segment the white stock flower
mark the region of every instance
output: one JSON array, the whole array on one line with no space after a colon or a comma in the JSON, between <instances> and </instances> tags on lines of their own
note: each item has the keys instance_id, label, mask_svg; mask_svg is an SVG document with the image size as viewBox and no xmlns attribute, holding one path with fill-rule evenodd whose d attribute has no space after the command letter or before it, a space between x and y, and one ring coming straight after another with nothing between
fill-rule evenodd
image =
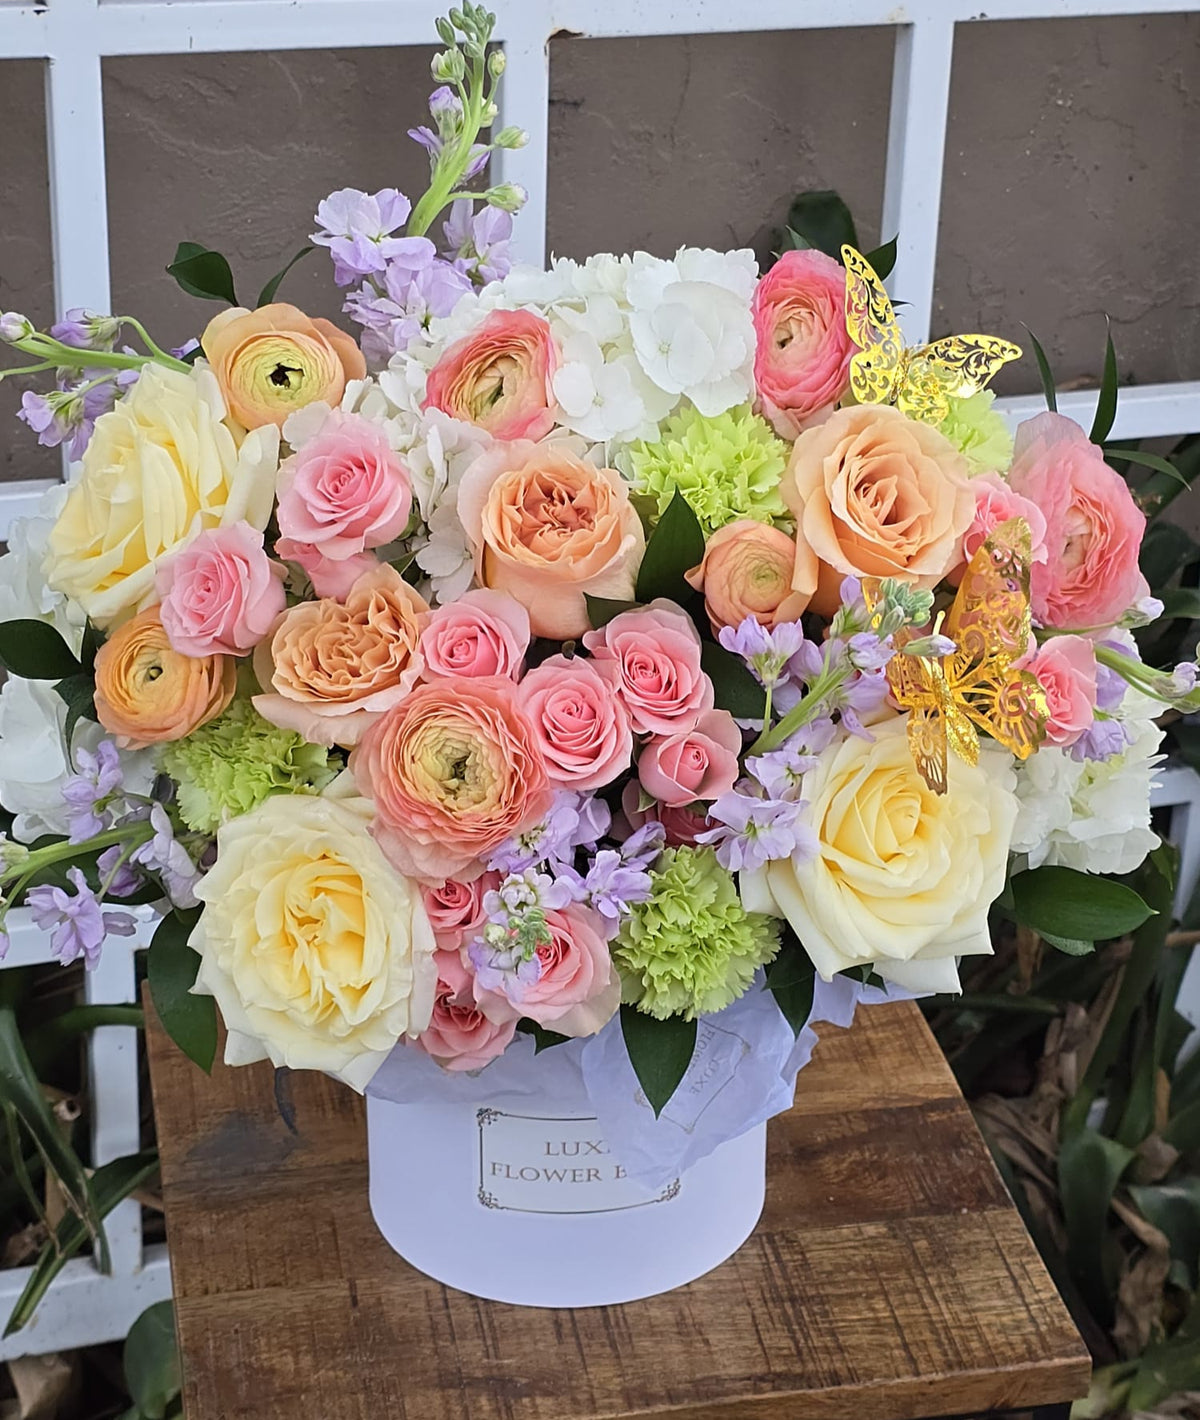
<instances>
[{"instance_id":1,"label":"white stock flower","mask_svg":"<svg viewBox=\"0 0 1200 1420\"><path fill-rule=\"evenodd\" d=\"M37 513L30 517L15 520L10 528L7 553L0 558L0 621L19 619L38 619L53 625L77 654L80 648L86 615L79 605L63 593L50 587L42 570L50 531L60 514L68 496L68 485L55 485L47 490L40 500Z\"/></svg>"}]
</instances>

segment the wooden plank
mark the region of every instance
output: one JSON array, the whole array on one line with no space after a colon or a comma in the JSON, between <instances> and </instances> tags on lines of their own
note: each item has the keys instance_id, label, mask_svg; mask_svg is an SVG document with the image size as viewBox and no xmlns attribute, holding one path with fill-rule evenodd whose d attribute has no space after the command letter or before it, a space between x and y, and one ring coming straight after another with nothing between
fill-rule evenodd
<instances>
[{"instance_id":1,"label":"wooden plank","mask_svg":"<svg viewBox=\"0 0 1200 1420\"><path fill-rule=\"evenodd\" d=\"M758 1229L740 1253L709 1276L666 1296L621 1307L549 1312L478 1301L426 1279L393 1254L376 1231L369 1212L362 1101L319 1075L290 1077L291 1133L276 1108L270 1070L216 1067L210 1080L175 1049L152 1019L148 1038L189 1420L380 1420L609 1420L670 1415L675 1420L897 1420L1053 1403L1084 1394L1091 1364L1013 1208L960 1094L915 1005L863 1009L852 1031L826 1029L812 1065L801 1074L796 1108L770 1125L768 1202Z\"/></svg>"}]
</instances>

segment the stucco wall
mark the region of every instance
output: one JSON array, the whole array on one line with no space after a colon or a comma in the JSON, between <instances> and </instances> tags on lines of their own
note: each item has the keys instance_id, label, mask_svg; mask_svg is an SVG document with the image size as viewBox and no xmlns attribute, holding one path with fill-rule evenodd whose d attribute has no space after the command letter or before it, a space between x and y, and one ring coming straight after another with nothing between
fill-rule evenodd
<instances>
[{"instance_id":1,"label":"stucco wall","mask_svg":"<svg viewBox=\"0 0 1200 1420\"><path fill-rule=\"evenodd\" d=\"M1200 281L1195 254L1200 155L1200 14L1178 16L966 25L957 34L934 328L980 328L1019 335L1022 321L1039 332L1063 381L1085 380L1098 370L1105 312L1111 314L1124 373L1139 381L1200 377ZM850 30L632 41L553 41L548 238L553 251L571 255L641 246L667 254L682 242L727 246L748 243L765 253L795 191L837 186L858 213L864 242L878 238L891 61L890 30ZM216 309L183 296L162 271L180 237L212 244L229 254L243 290L251 294L305 238L316 201L337 185L421 187L424 161L403 132L418 120L428 88L428 51L347 51L110 60L105 66L114 302L146 319L163 342L178 343ZM0 61L0 304L46 320L51 304L41 71L37 63ZM0 384L0 478L51 476L57 460L11 419L20 389ZM316 313L336 315L337 299L319 253L290 278L284 295ZM1027 361L1006 387L1032 389L1036 379Z\"/></svg>"}]
</instances>

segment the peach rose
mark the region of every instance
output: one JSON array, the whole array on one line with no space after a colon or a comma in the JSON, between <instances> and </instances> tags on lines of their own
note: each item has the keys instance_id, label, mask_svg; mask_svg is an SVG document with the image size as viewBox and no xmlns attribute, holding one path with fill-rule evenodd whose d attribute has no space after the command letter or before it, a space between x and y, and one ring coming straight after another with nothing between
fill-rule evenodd
<instances>
[{"instance_id":1,"label":"peach rose","mask_svg":"<svg viewBox=\"0 0 1200 1420\"><path fill-rule=\"evenodd\" d=\"M723 627L737 627L749 615L768 628L798 619L807 607L807 598L791 587L797 548L792 538L772 525L742 518L717 530L708 541L702 562L684 575L691 586L704 595L706 609L714 635Z\"/></svg>"},{"instance_id":2,"label":"peach rose","mask_svg":"<svg viewBox=\"0 0 1200 1420\"><path fill-rule=\"evenodd\" d=\"M366 363L353 338L325 319L311 319L290 303L272 303L251 311L238 307L221 312L208 323L200 342L233 417L249 430L268 424L281 427L291 413L318 400L337 407L348 380L365 377Z\"/></svg>"},{"instance_id":3,"label":"peach rose","mask_svg":"<svg viewBox=\"0 0 1200 1420\"><path fill-rule=\"evenodd\" d=\"M516 699L516 688L505 678L485 678L421 685L367 730L350 760L360 790L376 801L377 814L372 830L388 858L403 873L429 882L478 875L478 861L505 839L537 822L550 806L552 796L541 751Z\"/></svg>"},{"instance_id":4,"label":"peach rose","mask_svg":"<svg viewBox=\"0 0 1200 1420\"><path fill-rule=\"evenodd\" d=\"M668 736L655 736L648 741L638 761L638 778L644 790L668 808L680 808L697 801L711 801L732 789L738 777L743 734L727 711L711 710L702 714L694 727Z\"/></svg>"},{"instance_id":5,"label":"peach rose","mask_svg":"<svg viewBox=\"0 0 1200 1420\"><path fill-rule=\"evenodd\" d=\"M555 403L551 381L559 363L559 352L546 319L529 311L495 310L476 329L447 349L428 375L424 408L434 407L455 418L477 425L499 440L541 439L553 428Z\"/></svg>"},{"instance_id":6,"label":"peach rose","mask_svg":"<svg viewBox=\"0 0 1200 1420\"><path fill-rule=\"evenodd\" d=\"M1147 522L1122 477L1104 461L1102 452L1072 419L1049 411L1019 425L1009 477L1011 487L1037 505L1045 516L1047 560L1031 567L1031 599L1034 617L1042 624L1058 628L1094 629L1114 624L1128 608L1150 593L1139 566L1140 546Z\"/></svg>"},{"instance_id":7,"label":"peach rose","mask_svg":"<svg viewBox=\"0 0 1200 1420\"><path fill-rule=\"evenodd\" d=\"M845 317L845 271L835 259L813 249L785 252L755 287L752 308L757 343L754 372L763 412L781 437L794 440L802 429L830 411L849 386L850 360L857 349L848 334Z\"/></svg>"},{"instance_id":8,"label":"peach rose","mask_svg":"<svg viewBox=\"0 0 1200 1420\"><path fill-rule=\"evenodd\" d=\"M456 951L467 944L486 919L482 898L486 892L497 888L501 880L499 872L487 872L470 882L448 879L439 885L422 888L424 906L440 949L447 951Z\"/></svg>"},{"instance_id":9,"label":"peach rose","mask_svg":"<svg viewBox=\"0 0 1200 1420\"><path fill-rule=\"evenodd\" d=\"M1073 744L1090 728L1094 720L1097 695L1097 667L1094 644L1085 636L1061 635L1051 638L1021 662L1021 666L1034 674L1045 692L1048 712L1045 742L1062 748Z\"/></svg>"},{"instance_id":10,"label":"peach rose","mask_svg":"<svg viewBox=\"0 0 1200 1420\"><path fill-rule=\"evenodd\" d=\"M845 576L895 577L920 587L931 588L961 560L962 541L976 510L964 457L939 431L888 406L866 405L844 408L798 437L780 490L798 524L793 589L811 598L811 609L830 616L839 604L839 586Z\"/></svg>"},{"instance_id":11,"label":"peach rose","mask_svg":"<svg viewBox=\"0 0 1200 1420\"><path fill-rule=\"evenodd\" d=\"M588 660L556 654L526 674L519 687L518 699L542 748L549 779L555 786L576 791L596 790L609 784L631 764L633 741L628 714L611 687Z\"/></svg>"},{"instance_id":12,"label":"peach rose","mask_svg":"<svg viewBox=\"0 0 1200 1420\"><path fill-rule=\"evenodd\" d=\"M430 613L422 634L420 646L426 679L457 677L503 676L514 680L519 676L530 639L530 622L526 609L511 597L488 588L467 592L456 600L442 605Z\"/></svg>"},{"instance_id":13,"label":"peach rose","mask_svg":"<svg viewBox=\"0 0 1200 1420\"><path fill-rule=\"evenodd\" d=\"M495 445L471 463L462 476L457 501L458 512L475 557L476 577L482 584L508 593L528 609L533 634L560 640L580 635L589 628L585 595L631 600L644 546L644 533L622 477L613 470L595 468L564 448L522 442Z\"/></svg>"},{"instance_id":14,"label":"peach rose","mask_svg":"<svg viewBox=\"0 0 1200 1420\"><path fill-rule=\"evenodd\" d=\"M427 604L391 566L380 563L356 579L344 604L330 599L298 603L280 616L271 635L255 649L254 666L260 685L269 688L252 700L257 711L273 724L296 731L313 744L353 746L370 724L407 695L423 668L417 648Z\"/></svg>"},{"instance_id":15,"label":"peach rose","mask_svg":"<svg viewBox=\"0 0 1200 1420\"><path fill-rule=\"evenodd\" d=\"M122 625L101 647L95 660L95 708L98 720L122 748L137 749L158 743L179 740L220 714L232 700L236 684L236 660L225 655L191 656L173 650L156 605Z\"/></svg>"},{"instance_id":16,"label":"peach rose","mask_svg":"<svg viewBox=\"0 0 1200 1420\"><path fill-rule=\"evenodd\" d=\"M619 614L599 630L588 632L583 639L601 676L608 681L628 711L634 733L668 735L693 727L702 713L713 708L715 690L701 666L701 639L689 617L674 603L660 598L646 607Z\"/></svg>"},{"instance_id":17,"label":"peach rose","mask_svg":"<svg viewBox=\"0 0 1200 1420\"><path fill-rule=\"evenodd\" d=\"M473 999L471 974L462 964L458 953L439 950L434 959L439 973L430 1025L413 1042L447 1070L460 1071L479 1069L504 1051L513 1038L520 1014L501 998L494 998L489 1004L489 1014Z\"/></svg>"}]
</instances>

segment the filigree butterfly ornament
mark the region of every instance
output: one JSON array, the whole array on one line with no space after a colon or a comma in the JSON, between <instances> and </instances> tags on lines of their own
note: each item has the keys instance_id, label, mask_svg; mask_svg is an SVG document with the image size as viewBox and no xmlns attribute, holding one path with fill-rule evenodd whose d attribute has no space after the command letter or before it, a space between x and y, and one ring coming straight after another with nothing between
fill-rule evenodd
<instances>
[{"instance_id":1,"label":"filigree butterfly ornament","mask_svg":"<svg viewBox=\"0 0 1200 1420\"><path fill-rule=\"evenodd\" d=\"M860 350L851 359L850 388L857 403L894 404L909 417L936 424L947 416L950 398L967 396L984 388L1004 364L1021 357L1021 347L997 337L977 334L949 336L918 347L906 348L890 299L873 267L855 248L843 244L841 253L846 272L845 318L848 333Z\"/></svg>"},{"instance_id":2,"label":"filigree butterfly ornament","mask_svg":"<svg viewBox=\"0 0 1200 1420\"><path fill-rule=\"evenodd\" d=\"M1048 714L1045 693L1035 675L1014 665L1028 651L1030 634L1029 571L1032 550L1030 528L1022 518L1011 519L995 528L972 557L940 630L955 643L955 651L943 658L904 654L903 647L918 638L917 631L906 627L893 638L897 650L886 670L893 699L908 712L908 739L918 771L934 793L947 792L948 746L967 764L977 764L981 729L1019 758L1026 759L1044 738ZM872 608L878 587L867 590Z\"/></svg>"}]
</instances>

